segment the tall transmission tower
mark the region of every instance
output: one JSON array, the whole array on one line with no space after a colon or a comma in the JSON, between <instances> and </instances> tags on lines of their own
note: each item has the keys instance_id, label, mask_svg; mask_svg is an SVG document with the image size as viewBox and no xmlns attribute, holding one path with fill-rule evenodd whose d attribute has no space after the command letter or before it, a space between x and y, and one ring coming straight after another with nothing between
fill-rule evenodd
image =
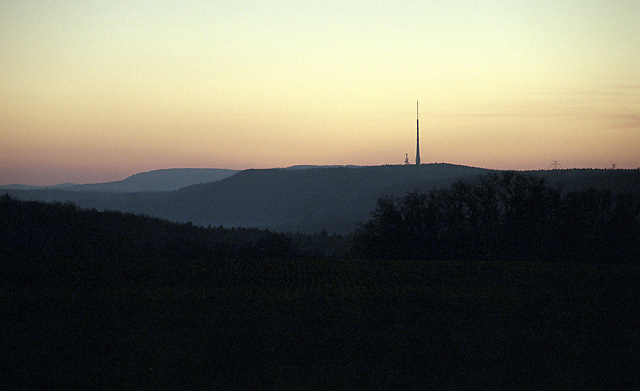
<instances>
[{"instance_id":1,"label":"tall transmission tower","mask_svg":"<svg viewBox=\"0 0 640 391\"><path fill-rule=\"evenodd\" d=\"M417 127L417 134L416 153L416 165L420 165L421 164L420 153L420 146L419 141L420 143L419 134L419 117L418 100L416 103L416 107Z\"/></svg>"}]
</instances>

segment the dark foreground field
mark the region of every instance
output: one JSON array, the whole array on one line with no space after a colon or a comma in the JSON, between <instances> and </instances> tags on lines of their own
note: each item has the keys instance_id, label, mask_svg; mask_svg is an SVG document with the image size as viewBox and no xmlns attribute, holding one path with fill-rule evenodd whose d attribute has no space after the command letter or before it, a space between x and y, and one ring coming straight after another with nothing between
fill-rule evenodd
<instances>
[{"instance_id":1,"label":"dark foreground field","mask_svg":"<svg viewBox=\"0 0 640 391\"><path fill-rule=\"evenodd\" d=\"M471 389L640 390L640 318L639 267L626 265L525 263L462 263L327 261L163 261L159 260L3 261L0 291L0 389L439 389Z\"/></svg>"}]
</instances>

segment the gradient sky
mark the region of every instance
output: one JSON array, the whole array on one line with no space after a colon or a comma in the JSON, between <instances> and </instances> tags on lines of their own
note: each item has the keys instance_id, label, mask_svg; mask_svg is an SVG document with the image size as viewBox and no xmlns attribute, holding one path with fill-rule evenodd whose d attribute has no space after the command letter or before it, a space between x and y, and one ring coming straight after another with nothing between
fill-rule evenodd
<instances>
[{"instance_id":1,"label":"gradient sky","mask_svg":"<svg viewBox=\"0 0 640 391\"><path fill-rule=\"evenodd\" d=\"M87 183L122 179L134 173L171 167L260 168L307 164L402 164L406 153L415 158L415 103L419 99L422 162L445 162L500 169L547 169L555 159L564 167L640 168L640 2L636 0L596 1L425 1L381 2L363 1L138 1L137 0L0 1L0 184L18 183L44 185L66 182Z\"/></svg>"}]
</instances>

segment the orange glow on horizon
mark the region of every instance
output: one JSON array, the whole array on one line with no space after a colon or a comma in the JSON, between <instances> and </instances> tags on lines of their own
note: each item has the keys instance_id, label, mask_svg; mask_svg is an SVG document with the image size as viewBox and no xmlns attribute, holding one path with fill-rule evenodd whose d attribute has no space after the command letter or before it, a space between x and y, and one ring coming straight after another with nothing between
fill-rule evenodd
<instances>
[{"instance_id":1,"label":"orange glow on horizon","mask_svg":"<svg viewBox=\"0 0 640 391\"><path fill-rule=\"evenodd\" d=\"M115 0L105 4L4 2L0 6L0 183L42 184L118 180L134 173L169 167L262 168L307 164L400 164L415 151L415 101L420 100L421 153L423 162L445 162L500 169L545 169L555 159L565 167L640 168L640 57L636 56L640 43L640 2L622 1L612 4L519 3L499 8L486 2L453 2L441 5L412 1L397 5L328 2L257 4L253 2L162 4Z\"/></svg>"}]
</instances>

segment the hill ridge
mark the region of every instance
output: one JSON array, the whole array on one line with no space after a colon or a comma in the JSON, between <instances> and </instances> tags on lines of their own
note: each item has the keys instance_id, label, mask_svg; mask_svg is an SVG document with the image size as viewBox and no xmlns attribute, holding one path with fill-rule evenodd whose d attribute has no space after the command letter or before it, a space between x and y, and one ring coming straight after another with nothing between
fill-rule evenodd
<instances>
[{"instance_id":1,"label":"hill ridge","mask_svg":"<svg viewBox=\"0 0 640 391\"><path fill-rule=\"evenodd\" d=\"M446 187L461 179L470 179L480 175L500 171L445 163L419 165L339 166L287 170L276 168L243 170L218 181L195 184L177 190L118 193L103 191L69 191L57 189L41 190L1 190L16 198L49 201L73 202L82 207L138 213L173 221L188 222L201 226L254 227L277 231L346 233L351 232L362 222L368 219L380 196L400 197L411 191L427 192L433 189ZM640 170L594 170L548 170L528 173L545 179L549 185L561 186L564 190L577 190L593 186L619 192L640 192Z\"/></svg>"},{"instance_id":2,"label":"hill ridge","mask_svg":"<svg viewBox=\"0 0 640 391\"><path fill-rule=\"evenodd\" d=\"M42 186L15 184L0 186L0 190L54 190L77 191L103 191L126 192L153 191L169 191L199 183L211 182L223 179L240 171L237 170L210 168L169 168L167 169L157 169L133 174L124 179L115 181L82 184L70 183L65 183L47 186Z\"/></svg>"}]
</instances>

